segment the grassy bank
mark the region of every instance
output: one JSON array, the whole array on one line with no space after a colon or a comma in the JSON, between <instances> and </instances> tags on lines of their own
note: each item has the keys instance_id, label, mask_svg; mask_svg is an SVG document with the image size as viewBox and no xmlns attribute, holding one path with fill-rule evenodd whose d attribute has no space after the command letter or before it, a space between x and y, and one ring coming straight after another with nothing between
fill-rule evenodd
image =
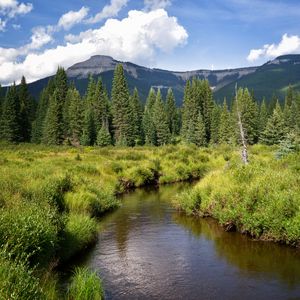
<instances>
[{"instance_id":1,"label":"grassy bank","mask_svg":"<svg viewBox=\"0 0 300 300\"><path fill-rule=\"evenodd\" d=\"M224 149L215 150L201 149L191 146L177 146L129 148L91 148L52 147L29 145L12 145L0 144L0 244L1 248L0 259L0 266L2 277L0 283L0 298L19 299L61 299L68 296L59 294L53 270L58 264L66 262L79 252L83 251L96 240L98 228L97 220L105 213L121 205L115 195L136 187L153 184L162 184L194 179L203 177L208 171L224 165L226 158L222 154ZM85 277L88 291L89 280L96 274L88 275L78 272L80 280L74 281L69 294L72 299L76 299L74 293L78 290L83 290ZM80 289L76 289L76 282L80 282Z\"/></svg>"},{"instance_id":2,"label":"grassy bank","mask_svg":"<svg viewBox=\"0 0 300 300\"><path fill-rule=\"evenodd\" d=\"M300 181L300 154L291 154L281 159L275 159L276 148L257 145L250 148L250 162L249 166L243 166L240 161L239 153L234 151L227 155L227 164L210 172L193 188L179 195L173 203L177 208L184 211L188 214L203 216L210 216L217 219L227 230L236 230L250 235L255 238L280 242L300 247L300 195L299 191Z\"/></svg>"}]
</instances>

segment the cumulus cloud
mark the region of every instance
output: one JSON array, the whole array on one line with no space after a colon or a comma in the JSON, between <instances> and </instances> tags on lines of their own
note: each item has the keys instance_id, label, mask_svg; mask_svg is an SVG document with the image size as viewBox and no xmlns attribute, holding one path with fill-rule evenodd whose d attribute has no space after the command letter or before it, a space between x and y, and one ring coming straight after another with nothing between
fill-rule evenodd
<instances>
[{"instance_id":1,"label":"cumulus cloud","mask_svg":"<svg viewBox=\"0 0 300 300\"><path fill-rule=\"evenodd\" d=\"M29 53L22 62L7 59L0 63L0 82L7 84L20 78L20 74L24 74L29 82L51 75L56 71L58 65L62 66L66 68L77 62L85 60L91 56L96 54L109 55L120 60L124 60L133 61L137 63L148 64L152 62L157 51L168 52L177 47L186 43L188 35L185 29L180 25L175 17L171 17L164 9L160 9L147 12L133 10L128 12L128 17L121 20L113 19L108 19L104 25L98 29L86 31L77 36L73 36L73 41L69 40L65 45L43 51L42 53ZM4 55L12 57L15 55L13 49L0 49L0 59Z\"/></svg>"},{"instance_id":2,"label":"cumulus cloud","mask_svg":"<svg viewBox=\"0 0 300 300\"><path fill-rule=\"evenodd\" d=\"M78 11L70 11L62 16L59 20L58 22L58 26L64 28L65 30L69 30L70 29L76 24L81 23L86 16L87 16L89 9L85 7L83 7Z\"/></svg>"},{"instance_id":3,"label":"cumulus cloud","mask_svg":"<svg viewBox=\"0 0 300 300\"><path fill-rule=\"evenodd\" d=\"M145 9L148 10L153 10L161 8L165 8L171 5L171 0L144 0Z\"/></svg>"},{"instance_id":4,"label":"cumulus cloud","mask_svg":"<svg viewBox=\"0 0 300 300\"><path fill-rule=\"evenodd\" d=\"M20 3L16 0L0 0L0 16L2 16L2 18L0 18L0 31L5 31L6 26L8 21L18 15L24 15L28 13L33 9L33 5L30 3Z\"/></svg>"},{"instance_id":5,"label":"cumulus cloud","mask_svg":"<svg viewBox=\"0 0 300 300\"><path fill-rule=\"evenodd\" d=\"M123 7L127 5L128 1L129 0L111 0L110 4L109 4L105 6L104 7L101 12L100 12L86 21L86 22L90 24L97 23L107 18L113 17L117 16L120 11Z\"/></svg>"},{"instance_id":6,"label":"cumulus cloud","mask_svg":"<svg viewBox=\"0 0 300 300\"><path fill-rule=\"evenodd\" d=\"M282 37L281 41L277 44L267 44L262 47L263 48L257 49L252 49L249 54L247 58L248 61L253 62L261 58L273 58L277 57L281 55L289 54L298 53L300 52L300 37L296 35L292 35L284 34Z\"/></svg>"}]
</instances>

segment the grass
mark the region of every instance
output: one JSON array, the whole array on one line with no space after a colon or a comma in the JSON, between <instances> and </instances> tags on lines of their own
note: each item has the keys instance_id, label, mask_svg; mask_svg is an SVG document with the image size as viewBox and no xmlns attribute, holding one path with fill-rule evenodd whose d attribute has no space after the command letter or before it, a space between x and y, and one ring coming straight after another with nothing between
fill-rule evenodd
<instances>
[{"instance_id":1,"label":"grass","mask_svg":"<svg viewBox=\"0 0 300 300\"><path fill-rule=\"evenodd\" d=\"M232 157L223 167L215 169L209 173L193 188L180 194L174 202L175 207L188 213L203 216L210 216L217 219L227 229L235 229L259 239L276 241L296 246L300 246L300 195L299 191L300 181L300 153L293 153L279 160L275 158L276 149L259 145L250 148L250 164L246 166L241 165L238 153L233 152Z\"/></svg>"},{"instance_id":2,"label":"grass","mask_svg":"<svg viewBox=\"0 0 300 300\"><path fill-rule=\"evenodd\" d=\"M104 299L104 293L101 281L96 273L90 271L86 268L76 268L69 288L67 300L99 300Z\"/></svg>"},{"instance_id":3,"label":"grass","mask_svg":"<svg viewBox=\"0 0 300 300\"><path fill-rule=\"evenodd\" d=\"M32 290L36 287L42 298L51 299L59 298L63 299L66 295L59 294L52 266L67 261L94 243L97 238L98 225L97 221L106 213L116 208L120 205L117 195L130 189L146 185L163 184L200 178L210 170L224 164L223 148L218 148L213 150L181 145L160 147L114 148L101 148L87 147L83 148L61 147L49 147L41 145L18 145L0 144L0 243L1 249L5 246L10 255L9 262L0 261L0 267L6 270L15 269L20 265L20 272L14 275L32 279ZM11 285L11 293L14 293L14 285ZM51 276L42 277L43 272ZM10 294L7 299L15 299ZM19 300L27 297L20 296ZM16 284L16 293L19 288Z\"/></svg>"}]
</instances>

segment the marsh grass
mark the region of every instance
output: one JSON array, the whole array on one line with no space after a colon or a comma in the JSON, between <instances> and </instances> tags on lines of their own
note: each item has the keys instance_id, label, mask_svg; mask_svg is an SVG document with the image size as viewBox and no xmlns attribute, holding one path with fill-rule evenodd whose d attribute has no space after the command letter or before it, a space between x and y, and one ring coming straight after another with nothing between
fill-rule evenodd
<instances>
[{"instance_id":1,"label":"marsh grass","mask_svg":"<svg viewBox=\"0 0 300 300\"><path fill-rule=\"evenodd\" d=\"M95 272L91 272L86 268L76 268L73 275L69 289L68 294L68 300L99 300L104 299L104 293L101 280Z\"/></svg>"},{"instance_id":2,"label":"marsh grass","mask_svg":"<svg viewBox=\"0 0 300 300\"><path fill-rule=\"evenodd\" d=\"M27 256L22 263L26 264L19 270L29 270L27 274L39 288L43 287L48 299L54 297L56 288L55 280L49 275L49 284L44 280L41 286L38 279L44 270L48 270L53 261L67 261L77 254L84 250L96 240L98 227L97 219L107 212L118 207L120 203L116 196L132 188L148 185L168 183L201 178L210 170L225 163L221 150L209 151L192 146L178 145L172 145L161 147L114 148L110 147L102 149L90 147L74 148L66 146L56 147L29 144L13 145L0 143L0 246L6 245L11 254L11 264L6 264L1 260L1 268L8 268L16 263L22 265L15 261L21 254ZM14 289L12 284L12 294Z\"/></svg>"},{"instance_id":3,"label":"marsh grass","mask_svg":"<svg viewBox=\"0 0 300 300\"><path fill-rule=\"evenodd\" d=\"M240 231L248 234L256 238L281 242L293 245L299 245L300 237L300 195L299 191L300 181L300 175L298 167L300 159L300 154L291 154L280 160L276 159L272 148L259 145L250 148L250 162L249 166L243 166L238 157L231 158L225 168L220 168L213 171L209 174L192 189L179 195L173 205L189 214L196 214L204 216L212 216L225 226L234 226Z\"/></svg>"}]
</instances>

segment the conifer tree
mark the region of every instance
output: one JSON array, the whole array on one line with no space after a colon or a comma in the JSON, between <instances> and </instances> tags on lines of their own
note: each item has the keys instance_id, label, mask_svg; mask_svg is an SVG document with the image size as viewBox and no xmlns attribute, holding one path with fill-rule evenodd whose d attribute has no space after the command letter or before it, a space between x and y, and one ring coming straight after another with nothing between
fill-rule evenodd
<instances>
[{"instance_id":1,"label":"conifer tree","mask_svg":"<svg viewBox=\"0 0 300 300\"><path fill-rule=\"evenodd\" d=\"M198 120L198 116L200 111L200 106L198 102L197 101L197 91L196 80L194 79L192 83L189 81L187 81L184 93L184 96L182 112L182 127L181 134L184 140L189 143L195 143L195 135L196 125Z\"/></svg>"},{"instance_id":2,"label":"conifer tree","mask_svg":"<svg viewBox=\"0 0 300 300\"><path fill-rule=\"evenodd\" d=\"M259 113L259 119L258 130L259 140L261 140L262 133L263 133L266 127L268 120L269 115L268 112L267 106L264 98L260 106Z\"/></svg>"},{"instance_id":3,"label":"conifer tree","mask_svg":"<svg viewBox=\"0 0 300 300\"><path fill-rule=\"evenodd\" d=\"M68 123L69 132L69 136L73 145L79 145L82 132L83 119L82 102L79 92L77 91L75 87L68 89L67 99L70 99L70 102L68 111L69 119L68 118L69 124Z\"/></svg>"},{"instance_id":4,"label":"conifer tree","mask_svg":"<svg viewBox=\"0 0 300 300\"><path fill-rule=\"evenodd\" d=\"M53 79L50 79L46 87L42 91L39 98L36 114L36 117L34 121L33 121L31 137L31 141L34 143L41 143L43 135L45 119L47 112L49 104L49 99L51 94L52 95L55 89L55 83Z\"/></svg>"},{"instance_id":5,"label":"conifer tree","mask_svg":"<svg viewBox=\"0 0 300 300\"><path fill-rule=\"evenodd\" d=\"M15 83L8 89L3 105L2 115L1 138L4 140L10 142L21 142L20 113L20 104L17 89Z\"/></svg>"},{"instance_id":6,"label":"conifer tree","mask_svg":"<svg viewBox=\"0 0 300 300\"><path fill-rule=\"evenodd\" d=\"M245 131L245 135L247 142L247 143L252 144L256 143L258 139L258 125L259 121L258 116L258 107L256 102L255 102L247 88L245 89L240 88L238 91L238 104L241 117L242 124ZM234 110L236 110L236 106L234 106ZM238 115L235 112L234 115Z\"/></svg>"},{"instance_id":7,"label":"conifer tree","mask_svg":"<svg viewBox=\"0 0 300 300\"><path fill-rule=\"evenodd\" d=\"M112 104L113 120L114 134L115 140L117 145L134 146L134 138L131 129L132 127L130 122L131 120L131 110L129 98L129 93L124 73L123 66L120 64L115 67L113 82L112 87Z\"/></svg>"},{"instance_id":8,"label":"conifer tree","mask_svg":"<svg viewBox=\"0 0 300 300\"><path fill-rule=\"evenodd\" d=\"M142 107L138 93L138 91L135 87L133 94L130 98L131 112L132 117L131 121L132 125L132 132L135 143L135 145L141 145L143 142L142 122L143 117L142 108Z\"/></svg>"},{"instance_id":9,"label":"conifer tree","mask_svg":"<svg viewBox=\"0 0 300 300\"><path fill-rule=\"evenodd\" d=\"M198 118L195 130L195 144L200 147L206 146L207 142L206 141L206 134L205 125L203 121L202 114L199 112Z\"/></svg>"},{"instance_id":10,"label":"conifer tree","mask_svg":"<svg viewBox=\"0 0 300 300\"><path fill-rule=\"evenodd\" d=\"M157 140L157 144L158 146L168 144L170 140L170 133L168 123L167 112L166 114L165 106L163 102L160 90L158 90L153 108L153 121L154 123Z\"/></svg>"},{"instance_id":11,"label":"conifer tree","mask_svg":"<svg viewBox=\"0 0 300 300\"><path fill-rule=\"evenodd\" d=\"M146 102L143 118L142 124L143 126L143 130L145 138L145 143L148 145L156 145L157 140L156 135L155 127L153 119L154 114L153 110L155 101L156 101L156 94L153 88L151 88L148 95Z\"/></svg>"},{"instance_id":12,"label":"conifer tree","mask_svg":"<svg viewBox=\"0 0 300 300\"><path fill-rule=\"evenodd\" d=\"M212 111L211 124L210 140L211 144L217 144L219 141L219 131L221 114L222 110L219 105L216 104L215 103ZM226 98L225 101L226 103Z\"/></svg>"},{"instance_id":13,"label":"conifer tree","mask_svg":"<svg viewBox=\"0 0 300 300\"><path fill-rule=\"evenodd\" d=\"M173 137L179 134L179 127L178 112L176 107L175 98L173 92L171 88L169 88L167 93L166 102L166 111L167 113L169 130L171 134Z\"/></svg>"},{"instance_id":14,"label":"conifer tree","mask_svg":"<svg viewBox=\"0 0 300 300\"><path fill-rule=\"evenodd\" d=\"M294 102L294 98L293 91L291 86L290 85L287 94L285 98L285 102L283 112L285 129L286 133L287 133L294 129L294 125L295 125L292 114L292 106Z\"/></svg>"},{"instance_id":15,"label":"conifer tree","mask_svg":"<svg viewBox=\"0 0 300 300\"><path fill-rule=\"evenodd\" d=\"M224 99L223 106L220 116L219 135L218 133L219 139L219 143L226 143L230 144L234 143L235 137L234 139L235 134L235 130L233 124L231 115L229 111L228 110L226 99Z\"/></svg>"},{"instance_id":16,"label":"conifer tree","mask_svg":"<svg viewBox=\"0 0 300 300\"><path fill-rule=\"evenodd\" d=\"M101 147L105 147L111 145L111 136L107 125L103 124L103 125L99 131L97 135L97 145Z\"/></svg>"},{"instance_id":17,"label":"conifer tree","mask_svg":"<svg viewBox=\"0 0 300 300\"><path fill-rule=\"evenodd\" d=\"M93 114L91 106L86 103L84 103L85 105L85 109L83 115L83 120L82 135L80 139L80 144L86 146L90 146L94 144L95 142L95 137L96 135L94 122L93 118Z\"/></svg>"},{"instance_id":18,"label":"conifer tree","mask_svg":"<svg viewBox=\"0 0 300 300\"><path fill-rule=\"evenodd\" d=\"M60 95L61 97L60 91L56 89L53 94L54 95L50 96L49 102L49 106L47 112L44 123L43 138L43 143L50 145L61 145L64 139L64 134L62 109L62 105L60 101L61 100Z\"/></svg>"},{"instance_id":19,"label":"conifer tree","mask_svg":"<svg viewBox=\"0 0 300 300\"><path fill-rule=\"evenodd\" d=\"M262 141L268 145L279 144L280 142L284 137L285 136L284 119L283 113L279 103L278 101L272 115L269 119L267 123L265 131L263 133L262 137Z\"/></svg>"},{"instance_id":20,"label":"conifer tree","mask_svg":"<svg viewBox=\"0 0 300 300\"><path fill-rule=\"evenodd\" d=\"M18 89L18 92L20 104L20 121L21 137L21 141L26 142L30 142L32 122L33 116L32 116L34 104L28 90L25 77L23 76L22 75L21 83Z\"/></svg>"}]
</instances>

